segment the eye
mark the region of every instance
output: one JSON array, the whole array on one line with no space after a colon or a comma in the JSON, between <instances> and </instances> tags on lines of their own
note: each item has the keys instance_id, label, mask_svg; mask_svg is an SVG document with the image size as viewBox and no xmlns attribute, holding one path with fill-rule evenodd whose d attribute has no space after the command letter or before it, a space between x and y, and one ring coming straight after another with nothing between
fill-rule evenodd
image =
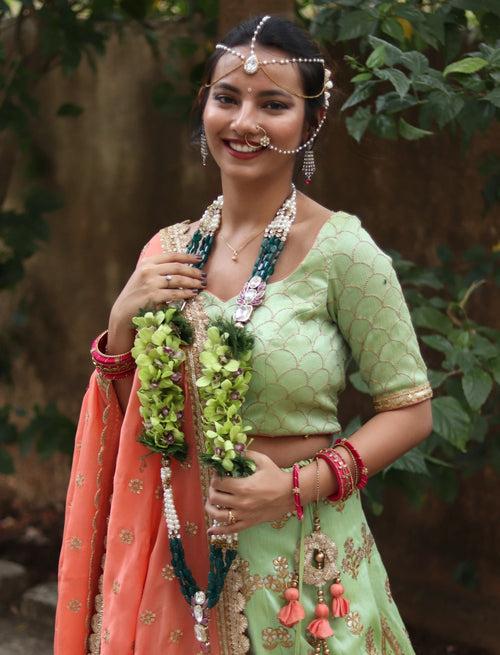
<instances>
[{"instance_id":1,"label":"eye","mask_svg":"<svg viewBox=\"0 0 500 655\"><path fill-rule=\"evenodd\" d=\"M265 108L270 109L275 111L288 109L287 105L281 102L277 101L268 101L264 106Z\"/></svg>"},{"instance_id":2,"label":"eye","mask_svg":"<svg viewBox=\"0 0 500 655\"><path fill-rule=\"evenodd\" d=\"M232 97L227 95L221 94L216 94L214 97L215 100L221 104L232 104L236 102Z\"/></svg>"}]
</instances>

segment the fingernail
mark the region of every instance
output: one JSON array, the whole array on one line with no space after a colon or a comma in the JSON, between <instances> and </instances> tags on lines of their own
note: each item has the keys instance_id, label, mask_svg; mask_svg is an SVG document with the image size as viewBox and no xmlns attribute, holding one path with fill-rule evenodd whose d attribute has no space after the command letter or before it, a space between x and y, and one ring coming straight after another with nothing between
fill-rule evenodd
<instances>
[{"instance_id":1,"label":"fingernail","mask_svg":"<svg viewBox=\"0 0 500 655\"><path fill-rule=\"evenodd\" d=\"M199 260L201 260L203 257L201 255L197 254L195 254L194 257Z\"/></svg>"},{"instance_id":2,"label":"fingernail","mask_svg":"<svg viewBox=\"0 0 500 655\"><path fill-rule=\"evenodd\" d=\"M206 279L202 279L201 281L201 285L204 287L208 286L207 285L207 281Z\"/></svg>"},{"instance_id":3,"label":"fingernail","mask_svg":"<svg viewBox=\"0 0 500 655\"><path fill-rule=\"evenodd\" d=\"M203 279L207 279L207 273L205 271L201 271L201 276Z\"/></svg>"},{"instance_id":4,"label":"fingernail","mask_svg":"<svg viewBox=\"0 0 500 655\"><path fill-rule=\"evenodd\" d=\"M193 295L197 295L199 293L200 289L193 289L191 290Z\"/></svg>"}]
</instances>

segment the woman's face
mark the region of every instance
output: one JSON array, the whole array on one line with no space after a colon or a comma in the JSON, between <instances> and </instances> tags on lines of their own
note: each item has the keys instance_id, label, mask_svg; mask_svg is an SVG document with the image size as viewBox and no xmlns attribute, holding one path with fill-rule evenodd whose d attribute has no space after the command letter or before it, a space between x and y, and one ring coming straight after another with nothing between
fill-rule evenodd
<instances>
[{"instance_id":1,"label":"woman's face","mask_svg":"<svg viewBox=\"0 0 500 655\"><path fill-rule=\"evenodd\" d=\"M259 146L259 140L266 132L272 145L282 149L296 149L305 139L306 132L305 119L305 100L285 91L289 89L297 93L303 93L302 81L297 64L277 64L266 66L266 70L276 83L270 80L261 69L252 75L245 73L242 66L235 68L238 64L237 56L227 53L219 59L211 80L219 80L208 89L208 96L203 115L203 120L208 146L223 175L242 178L249 181L284 174L292 176L295 155L284 155ZM276 49L257 46L258 59L284 59L288 54ZM246 57L249 53L249 46L238 46L238 50Z\"/></svg>"}]
</instances>

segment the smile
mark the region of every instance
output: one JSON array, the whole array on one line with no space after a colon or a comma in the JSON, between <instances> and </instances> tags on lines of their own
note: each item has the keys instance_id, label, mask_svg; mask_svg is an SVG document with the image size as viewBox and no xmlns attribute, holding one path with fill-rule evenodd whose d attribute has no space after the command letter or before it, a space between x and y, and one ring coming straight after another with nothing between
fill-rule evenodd
<instances>
[{"instance_id":1,"label":"smile","mask_svg":"<svg viewBox=\"0 0 500 655\"><path fill-rule=\"evenodd\" d=\"M247 159L252 158L259 155L264 149L262 146L258 145L252 146L245 143L238 142L234 141L229 141L223 140L223 142L230 154L238 158L242 158Z\"/></svg>"}]
</instances>

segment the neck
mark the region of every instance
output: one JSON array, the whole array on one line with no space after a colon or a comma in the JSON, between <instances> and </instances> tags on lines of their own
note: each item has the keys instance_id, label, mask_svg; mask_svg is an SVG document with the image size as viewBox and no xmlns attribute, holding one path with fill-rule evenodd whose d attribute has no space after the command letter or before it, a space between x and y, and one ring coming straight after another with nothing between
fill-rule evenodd
<instances>
[{"instance_id":1,"label":"neck","mask_svg":"<svg viewBox=\"0 0 500 655\"><path fill-rule=\"evenodd\" d=\"M287 176L277 180L273 180L272 184L266 184L259 180L253 182L239 181L222 176L222 189L224 200L221 229L226 236L246 233L265 228L273 218L279 208L291 192L291 178Z\"/></svg>"}]
</instances>

